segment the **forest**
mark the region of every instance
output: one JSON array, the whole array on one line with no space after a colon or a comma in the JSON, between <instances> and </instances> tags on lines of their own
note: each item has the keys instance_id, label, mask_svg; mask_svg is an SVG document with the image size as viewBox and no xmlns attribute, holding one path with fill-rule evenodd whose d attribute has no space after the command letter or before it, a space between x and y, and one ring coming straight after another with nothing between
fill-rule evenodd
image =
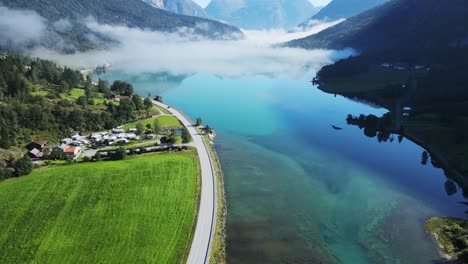
<instances>
[{"instance_id":1,"label":"forest","mask_svg":"<svg viewBox=\"0 0 468 264\"><path fill-rule=\"evenodd\" d=\"M110 129L135 120L139 117L150 115L151 103L134 94L132 85L118 80L110 86L106 81L100 80L95 86L90 77L84 78L80 71L59 66L52 62L20 55L13 55L3 54L0 58L0 149L7 150L13 148L20 149L33 140L48 140L56 142L72 133ZM117 102L109 100L95 100L98 94L104 97L111 93L118 95L125 95L126 100L121 100ZM8 158L0 162L0 167L13 167L16 159ZM75 99L70 95L73 91L84 89L84 94Z\"/></svg>"}]
</instances>

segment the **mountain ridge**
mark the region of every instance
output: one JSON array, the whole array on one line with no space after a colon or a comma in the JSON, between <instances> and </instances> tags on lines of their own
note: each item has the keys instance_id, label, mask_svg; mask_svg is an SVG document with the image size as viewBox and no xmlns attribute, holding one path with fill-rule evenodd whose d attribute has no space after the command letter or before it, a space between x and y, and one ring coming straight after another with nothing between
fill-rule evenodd
<instances>
[{"instance_id":1,"label":"mountain ridge","mask_svg":"<svg viewBox=\"0 0 468 264\"><path fill-rule=\"evenodd\" d=\"M82 0L49 0L46 2L39 0L11 0L0 2L1 5L12 10L30 10L34 11L47 20L47 24L50 30L53 31L53 24L57 21L65 19L71 23L71 29L65 32L54 32L55 39L49 40L47 44L41 43L49 48L59 49L61 52L70 53L77 51L84 51L103 47L110 41L103 36L91 31L86 25L85 21L91 17L101 24L116 25L122 25L133 28L150 29L148 30L167 32L175 32L181 28L191 28L195 34L201 35L212 38L226 38L239 37L243 35L238 28L216 21L204 18L195 17L176 14L165 10L155 8L144 2L139 0L108 0L104 1ZM67 47L65 48L57 47L56 43L58 38L64 41Z\"/></svg>"},{"instance_id":2,"label":"mountain ridge","mask_svg":"<svg viewBox=\"0 0 468 264\"><path fill-rule=\"evenodd\" d=\"M292 28L319 10L319 8L314 6L307 0L285 1L287 0L212 0L205 9L210 16L215 18L243 28L252 29Z\"/></svg>"},{"instance_id":3,"label":"mountain ridge","mask_svg":"<svg viewBox=\"0 0 468 264\"><path fill-rule=\"evenodd\" d=\"M201 17L205 18L209 18L209 17L205 10L195 2L191 0L141 0L144 2L149 4L154 7L166 10L174 13L183 15Z\"/></svg>"},{"instance_id":4,"label":"mountain ridge","mask_svg":"<svg viewBox=\"0 0 468 264\"><path fill-rule=\"evenodd\" d=\"M468 41L467 23L465 18L468 14L468 3L463 0L454 0L442 3L436 0L393 0L351 18L335 26L318 33L302 39L298 39L287 43L288 46L310 49L322 48L333 49L353 48L361 52L379 54L396 55L414 56L431 55L429 51L443 48L458 42L463 43Z\"/></svg>"}]
</instances>

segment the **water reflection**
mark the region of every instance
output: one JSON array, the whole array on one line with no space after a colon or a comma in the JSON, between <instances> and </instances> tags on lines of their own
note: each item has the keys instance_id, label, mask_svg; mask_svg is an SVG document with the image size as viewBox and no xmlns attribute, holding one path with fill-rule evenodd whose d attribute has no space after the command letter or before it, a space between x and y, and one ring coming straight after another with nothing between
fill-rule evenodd
<instances>
[{"instance_id":1,"label":"water reflection","mask_svg":"<svg viewBox=\"0 0 468 264\"><path fill-rule=\"evenodd\" d=\"M462 175L456 166L449 162L449 159L429 142L422 139L428 137L424 131L417 134L405 127L411 127L415 121L409 117L409 114L403 113L401 106L397 105L392 109L401 109L397 111L391 111L379 117L371 114L355 116L349 114L346 119L348 125L359 127L365 136L371 138L376 138L379 143L393 142L397 136L399 144L405 138L420 146L425 149L422 153L421 158L421 164L425 166L429 160L434 168L442 168L447 179L444 185L447 195L451 196L461 189L464 197L468 199L468 185L467 176Z\"/></svg>"}]
</instances>

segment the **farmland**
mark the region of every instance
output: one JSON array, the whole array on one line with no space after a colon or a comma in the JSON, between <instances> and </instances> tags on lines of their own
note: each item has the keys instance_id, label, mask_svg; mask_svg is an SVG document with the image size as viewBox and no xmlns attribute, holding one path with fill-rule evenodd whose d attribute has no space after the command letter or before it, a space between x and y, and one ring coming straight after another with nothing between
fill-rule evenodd
<instances>
[{"instance_id":1,"label":"farmland","mask_svg":"<svg viewBox=\"0 0 468 264\"><path fill-rule=\"evenodd\" d=\"M198 200L199 172L197 157L192 153L174 154L145 155L120 161L89 163L55 167L36 170L29 176L6 181L0 184L0 263L177 263L183 261L190 246Z\"/></svg>"}]
</instances>

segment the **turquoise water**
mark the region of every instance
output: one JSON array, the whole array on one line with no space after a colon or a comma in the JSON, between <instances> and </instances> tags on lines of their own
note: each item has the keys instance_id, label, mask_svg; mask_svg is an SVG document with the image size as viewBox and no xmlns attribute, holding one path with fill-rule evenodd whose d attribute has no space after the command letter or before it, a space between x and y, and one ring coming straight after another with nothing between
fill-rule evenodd
<instances>
[{"instance_id":1,"label":"turquoise water","mask_svg":"<svg viewBox=\"0 0 468 264\"><path fill-rule=\"evenodd\" d=\"M311 72L306 79L284 80L259 76L238 78L227 78L205 75L196 75L170 78L146 74L131 76L116 71L105 76L108 80L121 79L130 80L142 96L161 94L166 102L182 110L194 119L199 116L219 133L215 145L223 166L228 204L228 225L227 254L229 263L430 263L439 258L436 247L423 229L423 222L428 217L437 215L465 217L466 206L459 202L466 201L460 191L452 196L447 195L444 188L446 178L442 170L420 165L422 148L406 140L379 144L375 138L367 138L359 128L346 125L346 115L372 114L381 115L387 111L341 97L325 94L306 81L314 76ZM331 125L341 126L344 130L334 130Z\"/></svg>"}]
</instances>

